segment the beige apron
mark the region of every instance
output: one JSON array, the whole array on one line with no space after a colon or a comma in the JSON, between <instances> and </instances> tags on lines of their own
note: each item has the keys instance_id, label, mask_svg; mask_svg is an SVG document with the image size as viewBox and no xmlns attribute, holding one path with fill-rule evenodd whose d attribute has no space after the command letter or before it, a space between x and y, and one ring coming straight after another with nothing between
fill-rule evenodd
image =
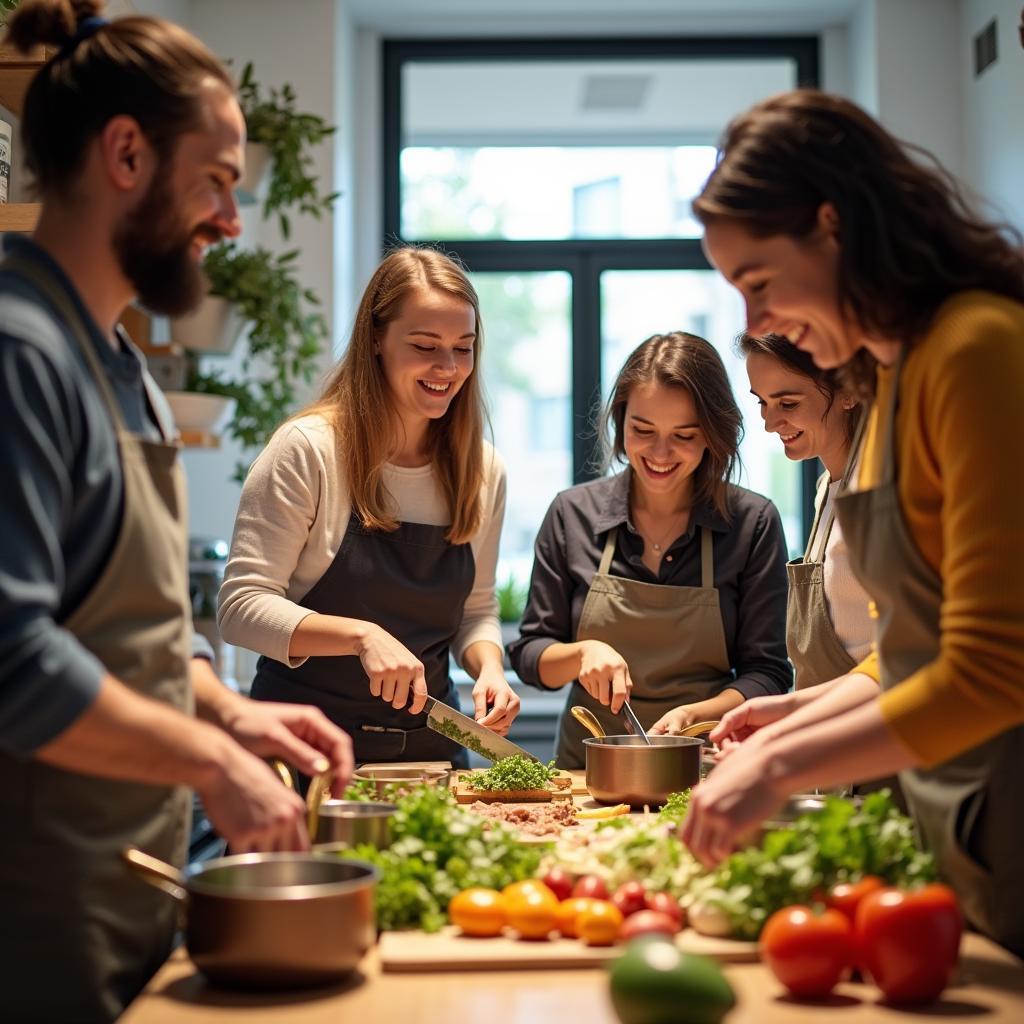
<instances>
[{"instance_id":1,"label":"beige apron","mask_svg":"<svg viewBox=\"0 0 1024 1024\"><path fill-rule=\"evenodd\" d=\"M976 927L1019 955L1024 955L1024 789L1021 785L1021 767L1024 763L1024 727L1017 726L933 769L913 769L900 773L904 793L927 846L935 853L941 876L955 888L967 918ZM890 401L881 412L879 439L886 445L882 479L874 490L848 492L837 500L837 513L856 574L875 601L879 615L879 649L882 689L894 687L940 655L942 580L923 557L907 527L900 503L895 465L895 421L900 369L897 365Z\"/></svg>"},{"instance_id":2,"label":"beige apron","mask_svg":"<svg viewBox=\"0 0 1024 1024\"><path fill-rule=\"evenodd\" d=\"M633 684L630 702L642 725L647 729L670 709L716 696L733 681L713 569L712 533L707 527L701 527L701 587L687 587L653 584L612 575L609 571L616 544L617 527L609 531L598 570L593 577L580 618L576 640L597 639L614 648L627 662ZM623 720L591 696L577 681L572 684L565 709L560 718L556 762L562 768L581 768L585 766L583 739L589 734L568 712L575 703L591 709L609 735L625 733Z\"/></svg>"},{"instance_id":3,"label":"beige apron","mask_svg":"<svg viewBox=\"0 0 1024 1024\"><path fill-rule=\"evenodd\" d=\"M191 801L186 789L108 780L0 755L0 812L5 822L0 847L0 904L2 908L4 973L16 982L0 992L0 1017L19 1022L96 1022L114 1020L170 952L175 927L176 903L128 873L118 857L123 846L136 845L173 864L185 863ZM24 260L8 260L4 267L29 280L51 300L74 333L109 412L117 437L124 487L121 528L100 579L63 626L103 663L108 672L136 691L189 713L193 710L187 669L190 655L184 479L175 442L148 440L129 433L81 316L59 283L44 269Z\"/></svg>"}]
</instances>

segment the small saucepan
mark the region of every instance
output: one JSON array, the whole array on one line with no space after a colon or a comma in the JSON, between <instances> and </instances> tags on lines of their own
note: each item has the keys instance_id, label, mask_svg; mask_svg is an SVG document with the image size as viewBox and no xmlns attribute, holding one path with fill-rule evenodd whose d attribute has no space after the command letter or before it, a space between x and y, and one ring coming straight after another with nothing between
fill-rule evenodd
<instances>
[{"instance_id":1,"label":"small saucepan","mask_svg":"<svg viewBox=\"0 0 1024 1024\"><path fill-rule=\"evenodd\" d=\"M626 803L633 807L660 806L665 803L671 793L691 788L700 781L704 739L694 736L648 735L646 739L631 735L604 736L596 719L587 709L575 705L570 712L593 732L595 724L601 734L584 739L587 789L596 801L609 804Z\"/></svg>"},{"instance_id":2,"label":"small saucepan","mask_svg":"<svg viewBox=\"0 0 1024 1024\"><path fill-rule=\"evenodd\" d=\"M148 882L186 904L186 946L195 966L213 982L230 987L261 989L291 988L332 983L350 974L375 941L374 889L380 873L369 863L314 853L254 853L224 857L189 866L185 873L136 849L126 849L122 858Z\"/></svg>"}]
</instances>

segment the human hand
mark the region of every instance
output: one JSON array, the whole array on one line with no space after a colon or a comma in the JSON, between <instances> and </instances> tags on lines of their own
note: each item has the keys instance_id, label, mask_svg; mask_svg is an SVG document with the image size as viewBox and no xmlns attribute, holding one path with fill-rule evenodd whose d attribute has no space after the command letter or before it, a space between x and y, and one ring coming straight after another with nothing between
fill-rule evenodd
<instances>
[{"instance_id":1,"label":"human hand","mask_svg":"<svg viewBox=\"0 0 1024 1024\"><path fill-rule=\"evenodd\" d=\"M613 714L619 713L624 702L628 699L632 686L627 664L620 654L609 645L597 640L585 640L580 643L580 665L577 679L588 694L610 709Z\"/></svg>"},{"instance_id":2,"label":"human hand","mask_svg":"<svg viewBox=\"0 0 1024 1024\"><path fill-rule=\"evenodd\" d=\"M286 787L266 763L224 735L223 746L214 758L215 765L196 787L205 812L216 830L227 842L232 852L274 851L303 851L309 848L304 802L296 793Z\"/></svg>"},{"instance_id":3,"label":"human hand","mask_svg":"<svg viewBox=\"0 0 1024 1024\"><path fill-rule=\"evenodd\" d=\"M727 857L758 825L781 807L788 793L776 785L767 769L768 757L764 746L740 747L734 755L718 763L714 771L693 789L688 812L679 829L680 838L706 867L711 868Z\"/></svg>"},{"instance_id":4,"label":"human hand","mask_svg":"<svg viewBox=\"0 0 1024 1024\"><path fill-rule=\"evenodd\" d=\"M394 637L379 627L370 625L357 651L362 666L368 677L371 694L399 709L409 704L408 710L413 714L418 714L424 709L428 694L422 662Z\"/></svg>"},{"instance_id":5,"label":"human hand","mask_svg":"<svg viewBox=\"0 0 1024 1024\"><path fill-rule=\"evenodd\" d=\"M350 780L354 764L352 743L349 735L336 726L315 706L297 704L255 701L240 697L221 715L221 726L245 749L263 758L280 757L308 776L320 775L329 772L332 795L340 798Z\"/></svg>"},{"instance_id":6,"label":"human hand","mask_svg":"<svg viewBox=\"0 0 1024 1024\"><path fill-rule=\"evenodd\" d=\"M506 735L520 708L520 698L510 686L500 665L488 665L482 667L472 691L475 720L500 736Z\"/></svg>"},{"instance_id":7,"label":"human hand","mask_svg":"<svg viewBox=\"0 0 1024 1024\"><path fill-rule=\"evenodd\" d=\"M662 735L679 735L688 727L696 723L708 721L710 713L705 707L703 702L697 702L692 704L682 705L669 711L659 719L647 730L649 734Z\"/></svg>"},{"instance_id":8,"label":"human hand","mask_svg":"<svg viewBox=\"0 0 1024 1024\"><path fill-rule=\"evenodd\" d=\"M794 709L793 693L752 698L726 713L709 735L710 740L725 750L735 744L741 743L765 727L789 715Z\"/></svg>"}]
</instances>

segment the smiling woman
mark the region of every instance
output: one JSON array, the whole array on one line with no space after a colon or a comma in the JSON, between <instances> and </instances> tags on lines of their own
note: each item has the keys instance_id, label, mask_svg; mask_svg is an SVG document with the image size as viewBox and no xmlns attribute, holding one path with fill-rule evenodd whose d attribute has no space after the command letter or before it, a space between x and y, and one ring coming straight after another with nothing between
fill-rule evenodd
<instances>
[{"instance_id":1,"label":"smiling woman","mask_svg":"<svg viewBox=\"0 0 1024 1024\"><path fill-rule=\"evenodd\" d=\"M742 423L720 356L705 339L680 332L650 337L631 354L617 377L605 415L608 461L626 461L624 472L563 491L552 503L538 537L529 598L519 639L509 647L513 666L525 683L553 689L573 684L559 725L558 767L583 768L585 731L568 710L578 704L592 711L609 735L625 731L618 714L626 698L648 732L674 734L697 721L715 720L751 696L781 693L791 681L784 645L785 546L778 514L770 501L730 482L736 463Z\"/></svg>"},{"instance_id":2,"label":"smiling woman","mask_svg":"<svg viewBox=\"0 0 1024 1024\"><path fill-rule=\"evenodd\" d=\"M445 759L465 763L465 750L426 727L422 714L428 694L458 708L448 669L449 649L476 680L473 693L476 720L504 735L518 711L519 700L505 680L495 592L495 567L505 499L504 469L495 450L483 438L484 413L477 368L483 333L476 294L462 269L442 253L410 246L392 252L375 272L362 298L346 355L328 380L320 401L282 427L253 466L244 487L217 616L224 639L262 654L251 694L261 700L303 699L318 706L353 735L357 761Z\"/></svg>"}]
</instances>

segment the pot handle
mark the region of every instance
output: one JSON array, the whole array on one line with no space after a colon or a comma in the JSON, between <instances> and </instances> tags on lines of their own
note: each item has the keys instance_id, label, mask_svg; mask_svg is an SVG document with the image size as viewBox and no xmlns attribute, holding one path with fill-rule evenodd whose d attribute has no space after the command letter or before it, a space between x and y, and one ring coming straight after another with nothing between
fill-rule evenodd
<instances>
[{"instance_id":1,"label":"pot handle","mask_svg":"<svg viewBox=\"0 0 1024 1024\"><path fill-rule=\"evenodd\" d=\"M319 812L321 804L330 797L331 789L332 774L329 770L312 778L310 782L306 797L307 813L307 826L311 842L315 840L319 818Z\"/></svg>"},{"instance_id":2,"label":"pot handle","mask_svg":"<svg viewBox=\"0 0 1024 1024\"><path fill-rule=\"evenodd\" d=\"M596 717L588 708L578 705L573 705L570 710L573 717L592 733L595 738L600 739L605 737L605 731Z\"/></svg>"},{"instance_id":3,"label":"pot handle","mask_svg":"<svg viewBox=\"0 0 1024 1024\"><path fill-rule=\"evenodd\" d=\"M187 900L186 880L183 874L174 867L161 860L130 846L122 851L122 858L128 866L140 876L143 880L178 900L183 901Z\"/></svg>"}]
</instances>

